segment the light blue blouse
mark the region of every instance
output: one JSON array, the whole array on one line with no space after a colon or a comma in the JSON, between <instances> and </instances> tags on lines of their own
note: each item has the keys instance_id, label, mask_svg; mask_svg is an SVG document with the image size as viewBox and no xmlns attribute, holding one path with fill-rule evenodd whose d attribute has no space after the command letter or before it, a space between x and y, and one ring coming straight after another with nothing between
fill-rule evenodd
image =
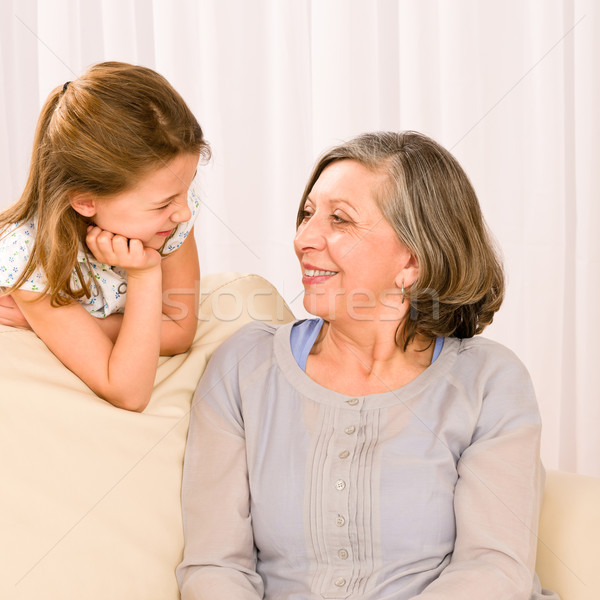
<instances>
[{"instance_id":1,"label":"light blue blouse","mask_svg":"<svg viewBox=\"0 0 600 600\"><path fill-rule=\"evenodd\" d=\"M313 318L302 320L295 323L291 330L290 339L291 350L300 368L304 371L306 370L306 364L308 356L318 336L324 322L322 318ZM432 363L437 359L440 354L443 347L444 337L437 337L432 358Z\"/></svg>"}]
</instances>

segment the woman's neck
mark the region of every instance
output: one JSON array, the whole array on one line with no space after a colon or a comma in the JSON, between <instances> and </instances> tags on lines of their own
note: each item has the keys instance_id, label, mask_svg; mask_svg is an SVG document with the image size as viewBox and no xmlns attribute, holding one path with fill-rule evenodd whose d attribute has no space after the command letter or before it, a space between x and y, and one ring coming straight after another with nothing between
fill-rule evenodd
<instances>
[{"instance_id":1,"label":"woman's neck","mask_svg":"<svg viewBox=\"0 0 600 600\"><path fill-rule=\"evenodd\" d=\"M412 341L405 350L395 343L398 322L388 323L377 323L370 327L368 323L356 323L349 327L333 323L325 322L307 360L306 373L321 385L347 395L363 395L386 392L402 387L414 379L431 364L434 346L431 340L419 337Z\"/></svg>"}]
</instances>

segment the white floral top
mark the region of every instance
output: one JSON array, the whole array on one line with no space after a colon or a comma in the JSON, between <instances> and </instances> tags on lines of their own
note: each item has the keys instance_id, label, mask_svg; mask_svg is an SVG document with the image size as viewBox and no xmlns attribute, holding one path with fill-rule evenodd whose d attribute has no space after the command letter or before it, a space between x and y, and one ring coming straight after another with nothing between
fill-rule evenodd
<instances>
[{"instance_id":1,"label":"white floral top","mask_svg":"<svg viewBox=\"0 0 600 600\"><path fill-rule=\"evenodd\" d=\"M127 286L127 275L125 270L95 261L91 253L85 253L83 247L79 247L78 260L82 273L89 273L91 298L84 297L78 300L94 317L104 318L111 314L124 312ZM26 267L35 238L37 219L35 218L28 222L18 222L11 225L0 235L0 288L12 288ZM191 230L199 211L200 201L193 182L188 193L188 205L192 214L190 220L179 225L173 234L166 242L162 250L162 254L168 254L179 248ZM46 278L42 270L36 268L19 289L40 292L46 287ZM74 269L72 277L72 282L75 289L82 287Z\"/></svg>"}]
</instances>

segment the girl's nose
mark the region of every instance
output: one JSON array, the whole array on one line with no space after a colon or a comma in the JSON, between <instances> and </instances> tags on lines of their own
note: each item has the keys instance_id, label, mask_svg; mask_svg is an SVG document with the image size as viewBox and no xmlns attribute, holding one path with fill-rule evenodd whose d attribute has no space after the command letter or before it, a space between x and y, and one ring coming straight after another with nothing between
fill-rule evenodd
<instances>
[{"instance_id":1,"label":"girl's nose","mask_svg":"<svg viewBox=\"0 0 600 600\"><path fill-rule=\"evenodd\" d=\"M171 220L176 223L182 223L187 221L192 217L191 211L188 205L187 199L176 206L174 211L171 216Z\"/></svg>"}]
</instances>

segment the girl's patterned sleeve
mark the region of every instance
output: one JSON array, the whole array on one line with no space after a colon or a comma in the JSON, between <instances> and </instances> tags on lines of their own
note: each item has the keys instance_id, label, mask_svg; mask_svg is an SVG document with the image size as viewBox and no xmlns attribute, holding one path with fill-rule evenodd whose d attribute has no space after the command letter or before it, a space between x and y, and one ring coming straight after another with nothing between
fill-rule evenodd
<instances>
[{"instance_id":1,"label":"girl's patterned sleeve","mask_svg":"<svg viewBox=\"0 0 600 600\"><path fill-rule=\"evenodd\" d=\"M27 265L35 238L35 221L23 223L16 223L11 225L0 234L0 287L9 289L13 287L25 269ZM37 292L42 292L46 285L46 279L42 271L35 269L19 287L19 289Z\"/></svg>"},{"instance_id":2,"label":"girl's patterned sleeve","mask_svg":"<svg viewBox=\"0 0 600 600\"><path fill-rule=\"evenodd\" d=\"M162 250L162 254L169 254L179 248L190 232L199 213L200 201L196 179L193 180L188 192L188 206L191 212L191 218L186 222L179 224L172 235L166 242Z\"/></svg>"}]
</instances>

